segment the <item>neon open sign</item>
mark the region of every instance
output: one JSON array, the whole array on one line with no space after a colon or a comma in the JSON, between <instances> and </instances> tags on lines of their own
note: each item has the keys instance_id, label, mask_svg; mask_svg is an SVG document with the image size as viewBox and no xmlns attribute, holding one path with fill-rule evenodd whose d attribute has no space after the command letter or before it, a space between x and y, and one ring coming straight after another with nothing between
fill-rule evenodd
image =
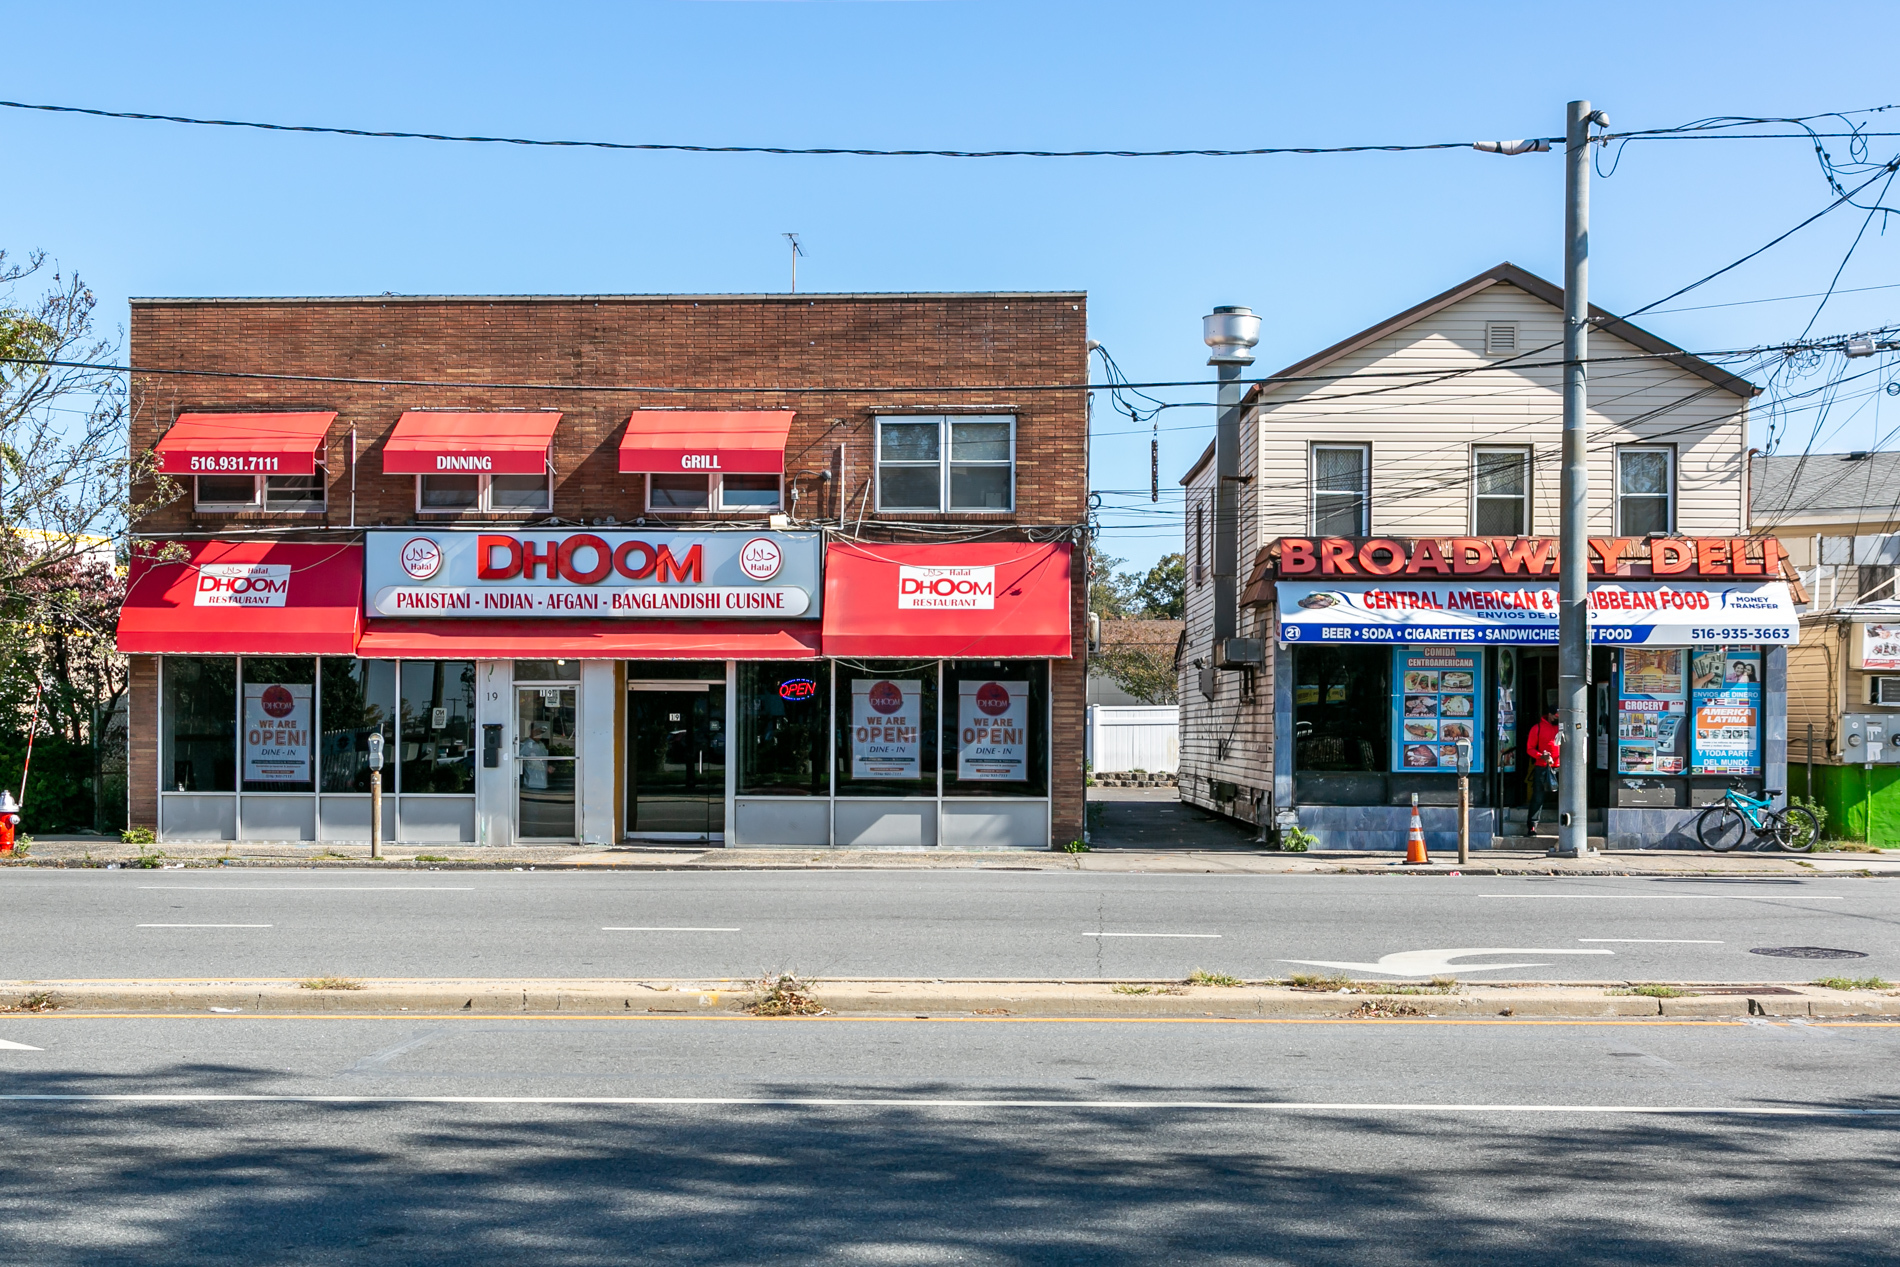
<instances>
[{"instance_id":1,"label":"neon open sign","mask_svg":"<svg viewBox=\"0 0 1900 1267\"><path fill-rule=\"evenodd\" d=\"M817 684L814 679L804 678L796 678L783 681L777 690L781 698L790 701L800 701L812 698L817 694Z\"/></svg>"}]
</instances>

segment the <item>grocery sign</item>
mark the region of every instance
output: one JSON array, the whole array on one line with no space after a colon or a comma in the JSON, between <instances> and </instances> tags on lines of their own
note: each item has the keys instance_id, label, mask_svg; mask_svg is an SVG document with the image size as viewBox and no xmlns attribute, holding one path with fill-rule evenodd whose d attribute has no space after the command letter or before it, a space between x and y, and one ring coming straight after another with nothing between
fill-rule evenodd
<instances>
[{"instance_id":1,"label":"grocery sign","mask_svg":"<svg viewBox=\"0 0 1900 1267\"><path fill-rule=\"evenodd\" d=\"M421 530L369 531L365 559L366 606L373 616L408 618L582 617L630 618L661 617L779 619L819 617L821 540L817 533L570 530L487 531Z\"/></svg>"}]
</instances>

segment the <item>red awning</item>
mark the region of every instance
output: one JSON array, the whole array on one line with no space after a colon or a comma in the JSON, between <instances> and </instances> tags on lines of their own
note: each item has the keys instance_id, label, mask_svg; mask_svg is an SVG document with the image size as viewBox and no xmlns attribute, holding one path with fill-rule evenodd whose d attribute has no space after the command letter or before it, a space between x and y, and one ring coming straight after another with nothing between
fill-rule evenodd
<instances>
[{"instance_id":1,"label":"red awning","mask_svg":"<svg viewBox=\"0 0 1900 1267\"><path fill-rule=\"evenodd\" d=\"M461 472L540 475L548 469L552 437L562 415L558 412L519 412L485 413L434 411L404 412L383 448L382 467L384 474L409 475Z\"/></svg>"},{"instance_id":2,"label":"red awning","mask_svg":"<svg viewBox=\"0 0 1900 1267\"><path fill-rule=\"evenodd\" d=\"M154 543L131 559L126 597L117 628L118 651L131 654L194 654L351 655L362 623L363 546L354 544L199 541L187 543ZM178 561L154 561L149 554L181 548L185 557Z\"/></svg>"},{"instance_id":3,"label":"red awning","mask_svg":"<svg viewBox=\"0 0 1900 1267\"><path fill-rule=\"evenodd\" d=\"M975 543L950 545L830 545L826 557L823 644L827 656L947 658L1067 658L1071 656L1071 547L1067 544Z\"/></svg>"},{"instance_id":4,"label":"red awning","mask_svg":"<svg viewBox=\"0 0 1900 1267\"><path fill-rule=\"evenodd\" d=\"M793 411L701 411L641 410L632 414L619 449L619 470L624 473L695 471L782 474Z\"/></svg>"},{"instance_id":5,"label":"red awning","mask_svg":"<svg viewBox=\"0 0 1900 1267\"><path fill-rule=\"evenodd\" d=\"M163 473L173 475L214 474L222 473L311 475L315 471L334 412L301 413L188 413L180 415L155 446Z\"/></svg>"},{"instance_id":6,"label":"red awning","mask_svg":"<svg viewBox=\"0 0 1900 1267\"><path fill-rule=\"evenodd\" d=\"M360 640L358 654L364 658L469 659L711 659L792 660L817 658L820 650L817 622L792 623L707 621L511 620L462 619L423 621L369 621Z\"/></svg>"}]
</instances>

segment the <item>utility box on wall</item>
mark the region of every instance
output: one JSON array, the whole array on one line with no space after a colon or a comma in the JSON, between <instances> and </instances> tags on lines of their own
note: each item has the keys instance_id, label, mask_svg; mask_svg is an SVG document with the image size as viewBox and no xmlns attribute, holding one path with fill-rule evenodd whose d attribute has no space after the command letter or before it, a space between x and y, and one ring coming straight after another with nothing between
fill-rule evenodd
<instances>
[{"instance_id":1,"label":"utility box on wall","mask_svg":"<svg viewBox=\"0 0 1900 1267\"><path fill-rule=\"evenodd\" d=\"M1900 714L1877 714L1854 713L1842 715L1841 760L1851 764L1900 764Z\"/></svg>"}]
</instances>

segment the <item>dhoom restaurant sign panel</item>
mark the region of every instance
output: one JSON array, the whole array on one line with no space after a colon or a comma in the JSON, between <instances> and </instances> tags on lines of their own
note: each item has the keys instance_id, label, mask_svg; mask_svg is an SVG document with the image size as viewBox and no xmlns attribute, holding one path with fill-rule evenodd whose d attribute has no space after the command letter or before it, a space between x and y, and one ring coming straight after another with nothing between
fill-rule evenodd
<instances>
[{"instance_id":1,"label":"dhoom restaurant sign panel","mask_svg":"<svg viewBox=\"0 0 1900 1267\"><path fill-rule=\"evenodd\" d=\"M375 616L407 618L583 617L787 619L819 617L821 541L817 533L758 532L586 531L554 528L512 532L424 530L368 532L365 556L366 606Z\"/></svg>"}]
</instances>

